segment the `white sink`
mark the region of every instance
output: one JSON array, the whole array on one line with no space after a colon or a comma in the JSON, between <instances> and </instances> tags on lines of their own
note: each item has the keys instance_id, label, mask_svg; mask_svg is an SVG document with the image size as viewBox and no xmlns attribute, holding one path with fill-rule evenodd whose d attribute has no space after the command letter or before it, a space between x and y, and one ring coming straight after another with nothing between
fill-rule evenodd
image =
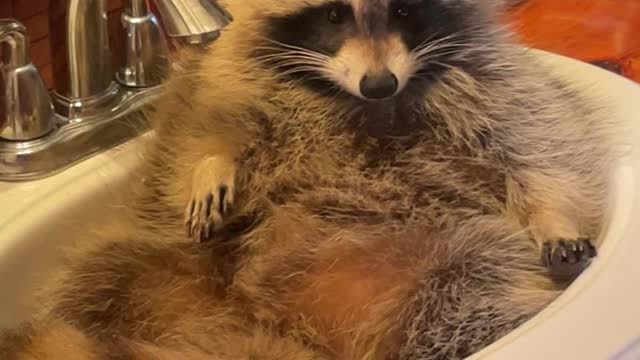
<instances>
[{"instance_id":1,"label":"white sink","mask_svg":"<svg viewBox=\"0 0 640 360\"><path fill-rule=\"evenodd\" d=\"M125 183L130 172L141 160L139 155L144 142L150 135L145 135L84 161L52 177L41 180L23 183L8 183L0 182L0 329L14 325L32 313L33 307L31 296L40 276L47 274L54 267L61 265L63 258L63 247L72 245L74 241L90 241L90 236L83 236L83 232L87 231L111 210L116 210L121 203L122 194L118 191Z\"/></svg>"},{"instance_id":2,"label":"white sink","mask_svg":"<svg viewBox=\"0 0 640 360\"><path fill-rule=\"evenodd\" d=\"M598 258L592 265L562 296L540 314L511 334L471 358L476 359L510 360L571 359L591 360L612 359L614 355L625 349L615 360L640 359L638 354L632 355L634 339L640 337L640 144L640 87L627 80L589 65L557 56L540 53L544 58L555 64L560 74L581 85L589 87L589 92L599 99L607 98L616 103L614 116L624 123L633 125L629 134L634 144L629 156L621 160L617 173L613 174L614 184L612 219ZM87 160L53 177L35 182L16 184L0 183L0 328L13 325L33 311L30 295L37 278L62 262L61 248L88 228L92 222L103 218L106 210L118 206L118 188L124 184L130 171L140 161L139 152L145 138L140 138Z\"/></svg>"}]
</instances>

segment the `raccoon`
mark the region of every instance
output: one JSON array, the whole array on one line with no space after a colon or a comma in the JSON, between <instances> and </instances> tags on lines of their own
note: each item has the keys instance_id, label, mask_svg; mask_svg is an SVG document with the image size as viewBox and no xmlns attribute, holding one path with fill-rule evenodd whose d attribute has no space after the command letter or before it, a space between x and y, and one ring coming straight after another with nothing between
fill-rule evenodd
<instances>
[{"instance_id":1,"label":"raccoon","mask_svg":"<svg viewBox=\"0 0 640 360\"><path fill-rule=\"evenodd\" d=\"M462 359L499 339L544 308L594 258L606 206L608 175L613 164L612 127L606 117L512 40L507 29L499 25L500 2L485 0L247 0L223 2L236 20L212 47L199 51L185 50L163 98L155 104L150 119L155 133L136 178L129 206L102 234L80 244L64 271L47 285L42 315L0 340L1 359L77 358L296 359Z\"/></svg>"},{"instance_id":2,"label":"raccoon","mask_svg":"<svg viewBox=\"0 0 640 360\"><path fill-rule=\"evenodd\" d=\"M262 37L245 43L251 47L231 58L247 58L242 76L253 75L261 80L250 80L256 92L266 89L272 98L264 102L264 93L251 94L257 103L239 105L244 112L237 115L235 101L243 101L247 97L224 95L231 104L209 105L211 93L205 92L200 106L231 113L211 121L218 142L207 141L212 151L198 154L198 162L179 161L187 170L174 169L181 179L192 179L192 183L166 191L172 194L189 194L189 199L178 199L176 205L187 203L186 224L190 236L197 241L209 240L237 198L250 193L238 201L239 214L261 211L256 199L264 198L270 203L291 203L291 198L333 222L344 220L348 226L355 216L387 225L405 225L410 218L421 224L436 224L450 217L462 219L479 214L497 213L517 219L540 247L544 262L552 270L574 272L596 254L590 239L597 233L604 206L610 158L607 132L610 125L598 118L598 112L575 100L578 96L557 79L541 75L537 65L513 48L497 25L488 1L451 1L403 1L303 2L295 7L288 2L265 3L254 26L267 24ZM213 67L226 68L225 56L203 60L204 72ZM297 119L308 109L317 113L314 119ZM326 168L327 160L315 159L319 156L331 158L340 166ZM578 121L565 120L576 115L577 108L588 109L590 117L580 111ZM372 180L379 193L372 193L365 180ZM352 173L357 175L353 185L346 183ZM235 83L218 75L214 80L227 80L228 87ZM240 182L241 193L236 192L236 181ZM250 168L245 171L236 169L240 165ZM273 122L275 115L285 119ZM548 95L561 101L551 102ZM429 171L441 170L436 176Z\"/></svg>"}]
</instances>

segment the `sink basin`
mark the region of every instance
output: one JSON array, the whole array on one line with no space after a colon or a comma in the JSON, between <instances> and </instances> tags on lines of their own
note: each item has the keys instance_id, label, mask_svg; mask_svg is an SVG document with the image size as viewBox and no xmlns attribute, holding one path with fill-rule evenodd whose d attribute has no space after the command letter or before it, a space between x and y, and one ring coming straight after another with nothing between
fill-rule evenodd
<instances>
[{"instance_id":1,"label":"sink basin","mask_svg":"<svg viewBox=\"0 0 640 360\"><path fill-rule=\"evenodd\" d=\"M120 188L124 186L128 175L141 160L140 155L143 144L152 134L147 134L93 157L51 177L41 180L22 183L0 183L0 329L12 326L26 317L34 310L31 295L40 278L62 263L64 247L72 245L74 240L82 240L82 233L99 221L104 214L122 204Z\"/></svg>"},{"instance_id":2,"label":"sink basin","mask_svg":"<svg viewBox=\"0 0 640 360\"><path fill-rule=\"evenodd\" d=\"M621 77L592 66L555 55L540 53L541 58L553 64L561 76L588 88L587 93L597 101L612 100L615 105L613 116L623 123L631 124L629 134L633 144L629 145L630 154L621 160L613 179L612 208L611 218L599 256L578 280L553 303L538 315L508 336L470 358L473 359L513 360L566 359L625 359L635 351L635 339L640 336L640 265L640 253L640 154L640 87ZM91 227L91 222L100 220L109 209L117 209L119 190L126 183L127 175L140 161L140 150L151 133L89 159L61 173L46 179L27 183L0 183L0 328L14 325L33 311L35 306L31 301L32 289L40 277L61 263L63 246L72 244L72 239L81 239L80 233Z\"/></svg>"}]
</instances>

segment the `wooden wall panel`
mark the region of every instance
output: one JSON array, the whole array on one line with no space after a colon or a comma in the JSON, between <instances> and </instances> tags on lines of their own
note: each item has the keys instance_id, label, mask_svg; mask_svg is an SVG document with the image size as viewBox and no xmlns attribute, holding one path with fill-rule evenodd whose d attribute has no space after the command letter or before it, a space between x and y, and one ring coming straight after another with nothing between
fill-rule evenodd
<instances>
[{"instance_id":1,"label":"wooden wall panel","mask_svg":"<svg viewBox=\"0 0 640 360\"><path fill-rule=\"evenodd\" d=\"M114 4L110 6L108 22L110 47L112 54L112 64L116 72L124 63L123 56L126 36L124 27L122 25L121 18L123 10L122 5L122 1L115 1L111 0L110 4Z\"/></svg>"},{"instance_id":2,"label":"wooden wall panel","mask_svg":"<svg viewBox=\"0 0 640 360\"><path fill-rule=\"evenodd\" d=\"M47 11L49 4L49 0L13 0L13 16L19 19L24 20L36 15ZM12 1L10 0L0 0L1 1Z\"/></svg>"},{"instance_id":3,"label":"wooden wall panel","mask_svg":"<svg viewBox=\"0 0 640 360\"><path fill-rule=\"evenodd\" d=\"M40 40L49 36L49 18L48 13L45 9L45 11L25 19L21 20L27 29L30 39L33 42Z\"/></svg>"},{"instance_id":4,"label":"wooden wall panel","mask_svg":"<svg viewBox=\"0 0 640 360\"><path fill-rule=\"evenodd\" d=\"M48 37L38 40L31 43L31 55L32 61L36 67L40 68L46 65L51 64L51 52L50 41Z\"/></svg>"},{"instance_id":5,"label":"wooden wall panel","mask_svg":"<svg viewBox=\"0 0 640 360\"><path fill-rule=\"evenodd\" d=\"M108 10L109 12L119 10L123 8L124 6L124 0L109 0L108 3Z\"/></svg>"},{"instance_id":6,"label":"wooden wall panel","mask_svg":"<svg viewBox=\"0 0 640 360\"><path fill-rule=\"evenodd\" d=\"M0 0L0 18L9 18L13 17L13 5L11 0Z\"/></svg>"}]
</instances>

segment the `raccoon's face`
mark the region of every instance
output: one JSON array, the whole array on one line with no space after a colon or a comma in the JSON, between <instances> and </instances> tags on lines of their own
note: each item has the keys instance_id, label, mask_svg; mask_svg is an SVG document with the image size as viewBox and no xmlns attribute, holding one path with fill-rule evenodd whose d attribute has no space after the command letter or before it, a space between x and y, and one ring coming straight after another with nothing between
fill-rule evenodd
<instances>
[{"instance_id":1,"label":"raccoon's face","mask_svg":"<svg viewBox=\"0 0 640 360\"><path fill-rule=\"evenodd\" d=\"M474 0L296 0L296 9L286 13L269 16L266 37L269 43L266 47L271 50L263 57L283 73L296 77L320 90L329 91L336 87L364 100L381 100L395 96L412 84L423 85L431 83L449 68L461 65L462 54L470 48L478 27L483 21ZM281 3L293 4L294 0L280 0Z\"/></svg>"}]
</instances>

